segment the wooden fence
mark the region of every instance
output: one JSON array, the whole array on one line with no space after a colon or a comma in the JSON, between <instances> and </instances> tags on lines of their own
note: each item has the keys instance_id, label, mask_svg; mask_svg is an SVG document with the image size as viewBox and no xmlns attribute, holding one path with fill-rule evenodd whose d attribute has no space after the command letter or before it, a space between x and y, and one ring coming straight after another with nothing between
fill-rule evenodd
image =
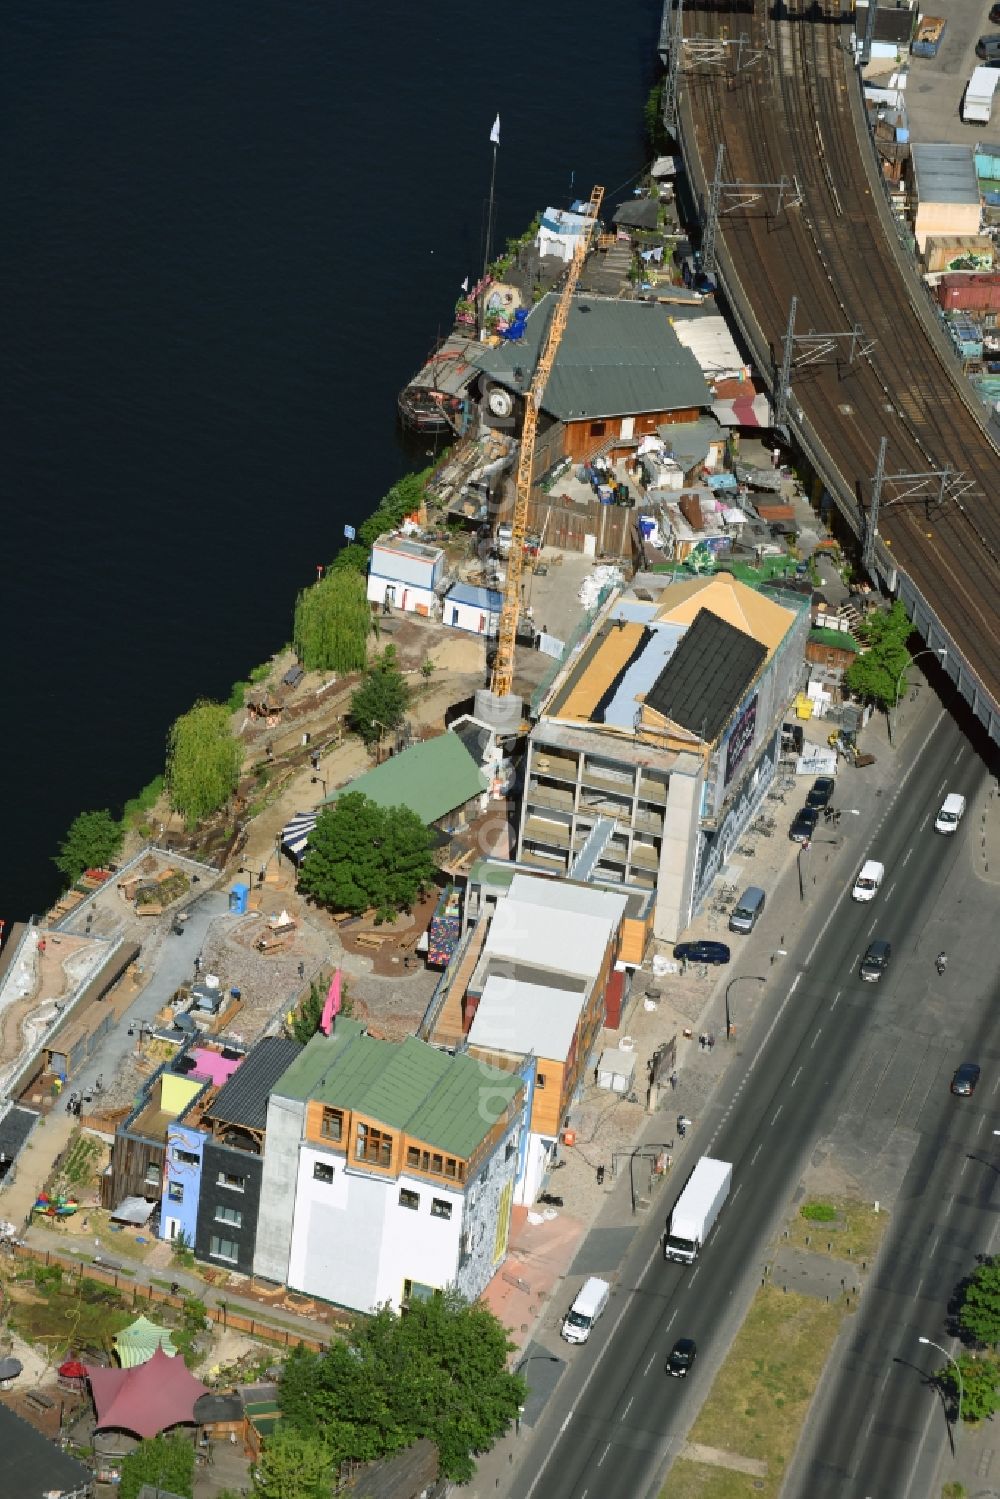
<instances>
[{"instance_id":1,"label":"wooden fence","mask_svg":"<svg viewBox=\"0 0 1000 1499\"><path fill-rule=\"evenodd\" d=\"M15 1259L35 1262L45 1266L58 1265L79 1279L88 1278L115 1288L134 1310L142 1303L149 1305L163 1304L180 1311L184 1305L184 1298L150 1285L138 1282L123 1272L21 1243L14 1246ZM311 1352L324 1352L333 1337L333 1330L325 1341L276 1324L259 1320L223 1301L216 1304L206 1303L206 1315L209 1320L225 1329L242 1332L256 1339L289 1348L301 1345Z\"/></svg>"}]
</instances>

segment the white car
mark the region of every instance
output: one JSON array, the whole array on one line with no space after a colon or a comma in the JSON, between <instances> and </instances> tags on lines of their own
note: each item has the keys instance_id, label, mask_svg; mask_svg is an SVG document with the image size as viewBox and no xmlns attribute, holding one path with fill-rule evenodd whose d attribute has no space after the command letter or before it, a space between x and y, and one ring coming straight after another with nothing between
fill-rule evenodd
<instances>
[{"instance_id":1,"label":"white car","mask_svg":"<svg viewBox=\"0 0 1000 1499\"><path fill-rule=\"evenodd\" d=\"M936 818L934 826L937 833L950 834L955 832L966 808L965 798L959 794L951 793L946 796Z\"/></svg>"},{"instance_id":2,"label":"white car","mask_svg":"<svg viewBox=\"0 0 1000 1499\"><path fill-rule=\"evenodd\" d=\"M884 865L874 860L866 860L855 882L852 892L852 898L857 901L868 902L874 898L882 882L884 875Z\"/></svg>"}]
</instances>

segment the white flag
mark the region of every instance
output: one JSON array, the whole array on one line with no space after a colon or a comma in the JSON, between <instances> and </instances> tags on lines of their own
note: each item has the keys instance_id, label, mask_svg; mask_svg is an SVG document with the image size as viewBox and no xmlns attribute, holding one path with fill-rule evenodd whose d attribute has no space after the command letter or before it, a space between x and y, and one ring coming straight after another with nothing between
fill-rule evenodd
<instances>
[{"instance_id":1,"label":"white flag","mask_svg":"<svg viewBox=\"0 0 1000 1499\"><path fill-rule=\"evenodd\" d=\"M461 284L461 288L463 292L468 292L469 288L469 283L467 275Z\"/></svg>"},{"instance_id":2,"label":"white flag","mask_svg":"<svg viewBox=\"0 0 1000 1499\"><path fill-rule=\"evenodd\" d=\"M500 135L500 117L498 113L491 130L490 139L491 143L495 145L499 145Z\"/></svg>"}]
</instances>

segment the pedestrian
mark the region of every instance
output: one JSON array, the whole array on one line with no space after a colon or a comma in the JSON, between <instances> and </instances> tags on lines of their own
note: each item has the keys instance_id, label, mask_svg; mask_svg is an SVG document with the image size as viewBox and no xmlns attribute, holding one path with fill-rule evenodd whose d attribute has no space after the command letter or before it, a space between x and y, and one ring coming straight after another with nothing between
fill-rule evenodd
<instances>
[{"instance_id":1,"label":"pedestrian","mask_svg":"<svg viewBox=\"0 0 1000 1499\"><path fill-rule=\"evenodd\" d=\"M714 1049L715 1043L715 1038L714 1034L709 1034L706 1038L707 1048L710 1053Z\"/></svg>"},{"instance_id":2,"label":"pedestrian","mask_svg":"<svg viewBox=\"0 0 1000 1499\"><path fill-rule=\"evenodd\" d=\"M298 975L300 979L304 979L305 973L305 966L303 961L300 961L298 965Z\"/></svg>"},{"instance_id":3,"label":"pedestrian","mask_svg":"<svg viewBox=\"0 0 1000 1499\"><path fill-rule=\"evenodd\" d=\"M677 1071L672 1071L669 1080L672 1090L676 1090L678 1079Z\"/></svg>"},{"instance_id":4,"label":"pedestrian","mask_svg":"<svg viewBox=\"0 0 1000 1499\"><path fill-rule=\"evenodd\" d=\"M704 1051L706 1043L706 1037L704 1033L701 1033L698 1038L699 1049Z\"/></svg>"}]
</instances>

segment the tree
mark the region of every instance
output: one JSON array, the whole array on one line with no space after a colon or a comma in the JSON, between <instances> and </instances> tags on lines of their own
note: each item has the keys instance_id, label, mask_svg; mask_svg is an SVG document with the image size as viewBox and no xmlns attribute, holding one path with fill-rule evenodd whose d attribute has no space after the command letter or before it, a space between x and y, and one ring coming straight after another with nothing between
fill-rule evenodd
<instances>
[{"instance_id":1,"label":"tree","mask_svg":"<svg viewBox=\"0 0 1000 1499\"><path fill-rule=\"evenodd\" d=\"M432 835L413 811L403 807L383 808L358 792L347 792L319 814L299 875L300 888L331 909L356 913L375 908L380 919L390 919L400 910L408 909L431 881L435 867L431 853Z\"/></svg>"},{"instance_id":2,"label":"tree","mask_svg":"<svg viewBox=\"0 0 1000 1499\"><path fill-rule=\"evenodd\" d=\"M279 1426L273 1435L266 1440L259 1460L253 1472L252 1492L256 1499L328 1499L332 1489L333 1458L329 1445L316 1434L306 1434Z\"/></svg>"},{"instance_id":3,"label":"tree","mask_svg":"<svg viewBox=\"0 0 1000 1499\"><path fill-rule=\"evenodd\" d=\"M371 612L366 596L365 579L355 568L346 566L329 572L316 583L301 591L296 601L293 630L293 645L300 662L306 670L349 672L358 670L364 666L367 654L367 637L371 627Z\"/></svg>"},{"instance_id":4,"label":"tree","mask_svg":"<svg viewBox=\"0 0 1000 1499\"><path fill-rule=\"evenodd\" d=\"M290 1028L293 1038L304 1046L318 1030L327 995L327 989L319 987L314 980L310 985L309 991L300 1004L297 1011L290 1018ZM350 1015L352 1008L352 1003L347 992L347 984L342 974L341 985L341 1015Z\"/></svg>"},{"instance_id":5,"label":"tree","mask_svg":"<svg viewBox=\"0 0 1000 1499\"><path fill-rule=\"evenodd\" d=\"M367 573L370 555L370 548L353 540L342 546L329 565L327 571L352 570L362 575Z\"/></svg>"},{"instance_id":6,"label":"tree","mask_svg":"<svg viewBox=\"0 0 1000 1499\"><path fill-rule=\"evenodd\" d=\"M404 476L392 487L380 503L379 507L358 529L357 539L369 548L383 535L398 528L407 516L418 513L424 502L426 487L432 471L428 468Z\"/></svg>"},{"instance_id":7,"label":"tree","mask_svg":"<svg viewBox=\"0 0 1000 1499\"><path fill-rule=\"evenodd\" d=\"M845 672L845 683L853 692L889 711L906 687L905 670L911 660L907 645L912 625L901 602L897 600L888 611L872 613L858 630L865 643L865 650Z\"/></svg>"},{"instance_id":8,"label":"tree","mask_svg":"<svg viewBox=\"0 0 1000 1499\"><path fill-rule=\"evenodd\" d=\"M120 851L124 831L122 823L115 820L106 808L98 811L82 812L74 819L59 846L59 854L52 860L71 885L87 868L101 868L112 862Z\"/></svg>"},{"instance_id":9,"label":"tree","mask_svg":"<svg viewBox=\"0 0 1000 1499\"><path fill-rule=\"evenodd\" d=\"M194 1468L194 1450L190 1440L180 1435L173 1434L142 1440L136 1448L123 1459L121 1480L118 1490L119 1499L136 1499L143 1485L148 1484L178 1495L183 1499L192 1499Z\"/></svg>"},{"instance_id":10,"label":"tree","mask_svg":"<svg viewBox=\"0 0 1000 1499\"><path fill-rule=\"evenodd\" d=\"M983 1346L994 1346L1000 1343L1000 1261L992 1257L984 1258L976 1270L965 1282L961 1292L962 1298L958 1318L961 1329Z\"/></svg>"},{"instance_id":11,"label":"tree","mask_svg":"<svg viewBox=\"0 0 1000 1499\"><path fill-rule=\"evenodd\" d=\"M403 721L410 696L409 689L396 663L396 648L390 644L375 659L365 674L361 684L351 696L349 716L352 727L366 743L373 743L380 739L384 731L393 729Z\"/></svg>"},{"instance_id":12,"label":"tree","mask_svg":"<svg viewBox=\"0 0 1000 1499\"><path fill-rule=\"evenodd\" d=\"M229 712L224 705L200 699L188 712L177 719L169 731L166 773L166 782L172 806L193 824L222 807L234 793L238 784L243 755L243 745L231 733Z\"/></svg>"},{"instance_id":13,"label":"tree","mask_svg":"<svg viewBox=\"0 0 1000 1499\"><path fill-rule=\"evenodd\" d=\"M438 1446L441 1475L459 1483L469 1480L475 1472L474 1455L487 1450L515 1419L527 1393L524 1381L506 1368L512 1346L503 1327L488 1309L449 1292L412 1301L404 1318L387 1306L352 1325L347 1345L335 1344L322 1355L297 1351L287 1362L280 1390L282 1422L304 1433L325 1433L331 1419L354 1432L350 1455L354 1461L369 1461L406 1447L421 1437L429 1437ZM346 1454L344 1431L335 1438L340 1451Z\"/></svg>"},{"instance_id":14,"label":"tree","mask_svg":"<svg viewBox=\"0 0 1000 1499\"><path fill-rule=\"evenodd\" d=\"M986 1358L963 1352L958 1358L962 1384L961 1412L963 1421L976 1422L990 1418L1000 1407L1000 1365L995 1358ZM950 1362L935 1373L935 1379L957 1409L959 1390L958 1380L954 1366Z\"/></svg>"}]
</instances>

